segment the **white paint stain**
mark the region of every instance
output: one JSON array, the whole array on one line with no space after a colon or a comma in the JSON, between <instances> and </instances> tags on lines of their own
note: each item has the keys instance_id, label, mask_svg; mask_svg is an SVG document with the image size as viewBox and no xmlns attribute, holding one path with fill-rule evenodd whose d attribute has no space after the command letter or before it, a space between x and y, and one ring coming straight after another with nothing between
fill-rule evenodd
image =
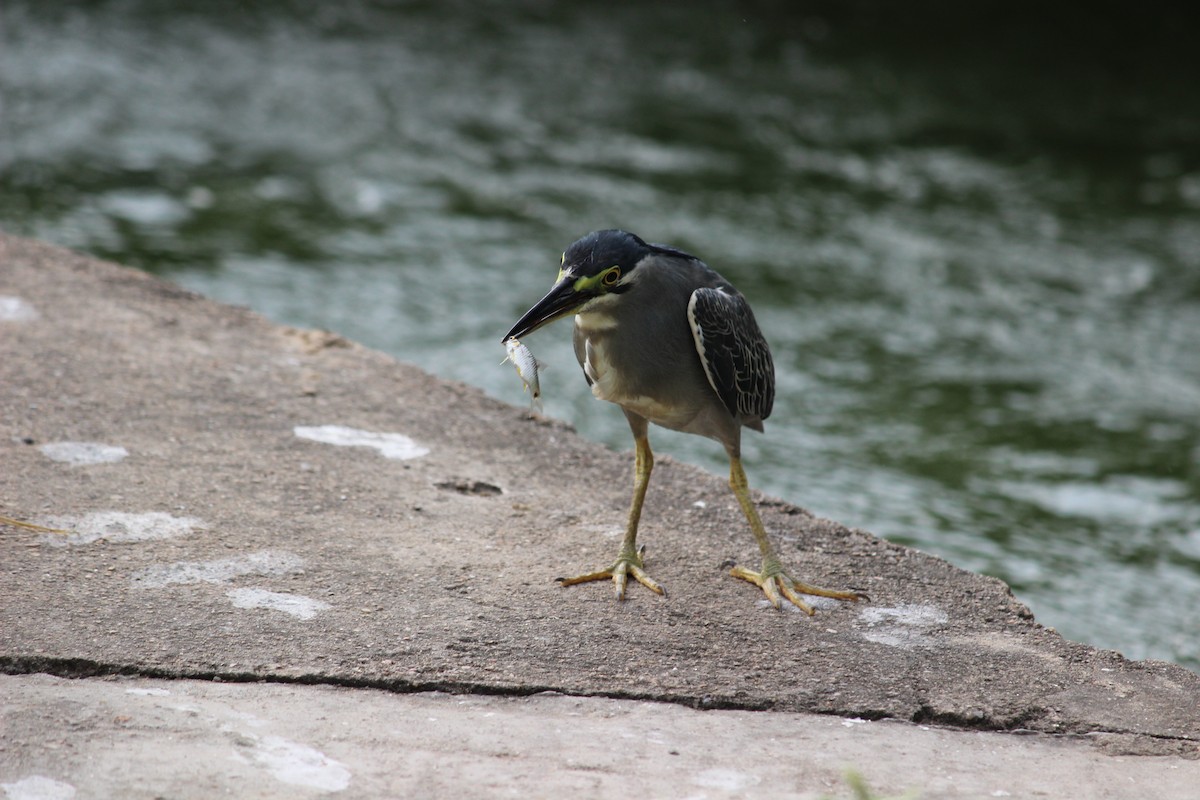
<instances>
[{"instance_id":1,"label":"white paint stain","mask_svg":"<svg viewBox=\"0 0 1200 800\"><path fill-rule=\"evenodd\" d=\"M26 322L40 319L40 314L31 304L19 297L13 296L0 296L0 322Z\"/></svg>"},{"instance_id":2,"label":"white paint stain","mask_svg":"<svg viewBox=\"0 0 1200 800\"><path fill-rule=\"evenodd\" d=\"M295 436L323 443L340 446L360 446L376 448L385 458L403 460L425 456L430 452L429 448L420 445L407 436L397 433L376 432L335 425L326 425L314 427L295 426L294 430Z\"/></svg>"},{"instance_id":3,"label":"white paint stain","mask_svg":"<svg viewBox=\"0 0 1200 800\"><path fill-rule=\"evenodd\" d=\"M304 620L313 619L318 613L333 607L328 603L298 594L274 592L258 588L239 588L228 591L227 595L235 607L245 609L264 608L282 612Z\"/></svg>"},{"instance_id":4,"label":"white paint stain","mask_svg":"<svg viewBox=\"0 0 1200 800\"><path fill-rule=\"evenodd\" d=\"M81 466L108 463L116 463L128 456L128 451L124 447L95 442L82 442L65 441L43 444L39 449L44 455L54 461L68 464L72 466Z\"/></svg>"},{"instance_id":5,"label":"white paint stain","mask_svg":"<svg viewBox=\"0 0 1200 800\"><path fill-rule=\"evenodd\" d=\"M936 639L929 634L929 629L948 622L948 615L940 608L926 604L905 604L894 607L868 607L859 614L859 620L872 628L861 635L869 641L909 650L919 646L931 646L936 644Z\"/></svg>"},{"instance_id":6,"label":"white paint stain","mask_svg":"<svg viewBox=\"0 0 1200 800\"><path fill-rule=\"evenodd\" d=\"M291 552L266 550L246 555L203 562L178 562L146 568L135 573L131 579L135 586L150 588L161 588L172 584L223 583L243 575L278 576L300 572L304 563L303 559Z\"/></svg>"},{"instance_id":7,"label":"white paint stain","mask_svg":"<svg viewBox=\"0 0 1200 800\"><path fill-rule=\"evenodd\" d=\"M266 769L274 779L287 784L328 792L338 792L348 788L353 775L346 766L312 747L279 736L263 735L248 729L263 727L267 722L219 700L189 696L185 683L170 701L157 701L160 708L167 708L201 721L205 728L212 725L231 736L236 744L231 755L239 763L256 765ZM170 691L157 687L137 687L124 690L129 694L157 697L171 695ZM27 800L37 800L33 795Z\"/></svg>"},{"instance_id":8,"label":"white paint stain","mask_svg":"<svg viewBox=\"0 0 1200 800\"><path fill-rule=\"evenodd\" d=\"M250 758L263 766L278 780L288 784L332 792L342 791L350 784L351 773L344 765L313 748L276 736L259 737L252 734L242 734L255 743Z\"/></svg>"},{"instance_id":9,"label":"white paint stain","mask_svg":"<svg viewBox=\"0 0 1200 800\"><path fill-rule=\"evenodd\" d=\"M758 777L738 770L727 768L710 768L697 774L692 778L692 782L703 787L731 792L738 792L760 782Z\"/></svg>"},{"instance_id":10,"label":"white paint stain","mask_svg":"<svg viewBox=\"0 0 1200 800\"><path fill-rule=\"evenodd\" d=\"M938 607L927 604L906 604L894 607L867 607L859 615L860 620L869 625L874 625L887 622L908 626L923 627L944 624L949 620L946 613Z\"/></svg>"},{"instance_id":11,"label":"white paint stain","mask_svg":"<svg viewBox=\"0 0 1200 800\"><path fill-rule=\"evenodd\" d=\"M909 650L919 647L926 647L934 645L934 639L919 631L896 629L889 630L869 631L863 634L863 638L876 643Z\"/></svg>"},{"instance_id":12,"label":"white paint stain","mask_svg":"<svg viewBox=\"0 0 1200 800\"><path fill-rule=\"evenodd\" d=\"M841 607L841 601L831 598L801 594L802 600L816 610L832 610ZM779 610L786 613L795 613L807 616L807 613L786 599L781 597L781 604ZM775 609L769 600L764 598L756 601L756 607L763 609Z\"/></svg>"},{"instance_id":13,"label":"white paint stain","mask_svg":"<svg viewBox=\"0 0 1200 800\"><path fill-rule=\"evenodd\" d=\"M95 542L102 539L110 543L129 543L174 538L190 534L192 530L204 524L202 520L190 517L178 517L162 512L132 513L107 511L90 513L82 517L53 517L46 520L47 526L69 531L69 535L47 534L42 537L42 541L53 546L81 545Z\"/></svg>"},{"instance_id":14,"label":"white paint stain","mask_svg":"<svg viewBox=\"0 0 1200 800\"><path fill-rule=\"evenodd\" d=\"M33 775L12 783L0 783L0 788L4 790L6 800L69 800L76 796L76 790L73 785L43 776Z\"/></svg>"}]
</instances>

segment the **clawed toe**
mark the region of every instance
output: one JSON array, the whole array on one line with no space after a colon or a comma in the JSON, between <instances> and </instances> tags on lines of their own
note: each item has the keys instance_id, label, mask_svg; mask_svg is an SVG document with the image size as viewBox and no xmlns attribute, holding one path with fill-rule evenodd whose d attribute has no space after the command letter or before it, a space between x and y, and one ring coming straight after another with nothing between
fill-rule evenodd
<instances>
[{"instance_id":1,"label":"clawed toe","mask_svg":"<svg viewBox=\"0 0 1200 800\"><path fill-rule=\"evenodd\" d=\"M665 596L666 592L663 586L653 579L645 572L642 557L644 547L639 551L627 551L623 549L617 560L609 568L568 578L562 577L555 579L564 587L587 582L612 579L615 589L615 595L618 600L624 600L628 577L632 576L636 581L657 594Z\"/></svg>"},{"instance_id":2,"label":"clawed toe","mask_svg":"<svg viewBox=\"0 0 1200 800\"><path fill-rule=\"evenodd\" d=\"M782 569L778 562L772 559L765 559L762 570L755 571L736 565L729 571L732 576L755 584L761 588L767 598L776 609L781 609L781 599L785 598L802 611L811 616L815 613L815 609L801 598L800 594L825 597L854 602L869 599L865 594L853 591L830 590L794 579Z\"/></svg>"}]
</instances>

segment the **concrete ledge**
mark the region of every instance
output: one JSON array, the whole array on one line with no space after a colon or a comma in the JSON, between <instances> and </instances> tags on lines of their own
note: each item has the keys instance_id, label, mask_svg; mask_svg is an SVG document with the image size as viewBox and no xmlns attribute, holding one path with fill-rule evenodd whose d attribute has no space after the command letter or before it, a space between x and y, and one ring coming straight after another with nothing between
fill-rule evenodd
<instances>
[{"instance_id":1,"label":"concrete ledge","mask_svg":"<svg viewBox=\"0 0 1200 800\"><path fill-rule=\"evenodd\" d=\"M336 794L352 797L562 797L645 798L846 797L845 771L858 770L883 798L917 788L921 799L977 797L1075 797L1096 800L1142 797L1158 800L1193 800L1200 762L1168 758L1115 758L1105 753L1103 736L1055 737L953 731L891 720L875 721L800 714L721 710L704 712L663 704L546 694L523 698L433 693L407 694L317 686L125 679L83 681L37 676L0 676L0 708L9 730L0 759L16 768L10 776L0 765L0 798L6 786L78 788L80 797L145 798L209 798L222 796L289 799ZM23 799L65 796L30 792L8 796Z\"/></svg>"},{"instance_id":2,"label":"concrete ledge","mask_svg":"<svg viewBox=\"0 0 1200 800\"><path fill-rule=\"evenodd\" d=\"M632 459L581 439L564 423L527 420L524 411L327 333L279 327L248 311L214 303L141 273L28 240L0 236L0 514L73 532L67 536L0 527L0 668L11 674L122 675L325 684L406 692L433 690L524 696L548 690L570 695L672 702L697 708L806 712L987 730L1096 735L1110 752L1200 756L1200 676L1175 665L1136 661L1065 640L1038 624L1002 583L764 497L763 517L788 563L819 584L859 586L873 597L868 604L821 603L816 618L770 610L753 587L725 576L722 562L754 560L754 543L722 478L664 457L658 464L642 521L652 573L671 590L665 600L633 587L626 603L616 603L607 584L560 589L554 577L606 563L616 547L628 500Z\"/></svg>"}]
</instances>

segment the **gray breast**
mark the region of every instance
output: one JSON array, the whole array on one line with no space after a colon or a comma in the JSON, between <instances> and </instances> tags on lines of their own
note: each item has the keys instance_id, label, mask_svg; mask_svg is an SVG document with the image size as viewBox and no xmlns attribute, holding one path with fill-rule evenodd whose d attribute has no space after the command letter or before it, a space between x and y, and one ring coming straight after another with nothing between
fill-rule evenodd
<instances>
[{"instance_id":1,"label":"gray breast","mask_svg":"<svg viewBox=\"0 0 1200 800\"><path fill-rule=\"evenodd\" d=\"M628 292L592 305L576 317L574 338L576 354L595 395L666 427L701 434L725 441L737 425L707 379L690 328L687 312L691 291L702 285L727 285L718 275L697 262L657 259L639 266L637 281Z\"/></svg>"}]
</instances>

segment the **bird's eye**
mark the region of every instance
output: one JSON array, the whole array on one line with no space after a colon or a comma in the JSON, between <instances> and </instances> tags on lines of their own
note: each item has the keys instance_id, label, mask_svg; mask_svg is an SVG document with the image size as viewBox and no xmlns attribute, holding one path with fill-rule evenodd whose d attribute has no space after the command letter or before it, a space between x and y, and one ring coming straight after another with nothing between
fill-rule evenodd
<instances>
[{"instance_id":1,"label":"bird's eye","mask_svg":"<svg viewBox=\"0 0 1200 800\"><path fill-rule=\"evenodd\" d=\"M621 272L619 267L614 266L605 272L602 278L603 285L610 287L615 285L619 280Z\"/></svg>"}]
</instances>

